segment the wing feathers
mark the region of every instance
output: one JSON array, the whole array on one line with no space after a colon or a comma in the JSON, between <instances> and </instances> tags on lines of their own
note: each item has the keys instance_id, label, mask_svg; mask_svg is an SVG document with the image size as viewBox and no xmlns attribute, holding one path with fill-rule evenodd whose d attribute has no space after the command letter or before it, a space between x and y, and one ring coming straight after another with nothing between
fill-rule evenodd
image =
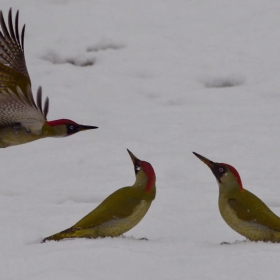
<instances>
[{"instance_id":1,"label":"wing feathers","mask_svg":"<svg viewBox=\"0 0 280 280\"><path fill-rule=\"evenodd\" d=\"M42 87L40 86L37 91L37 109L43 114L45 119L47 119L48 110L49 106L49 101L48 96L46 99L44 105L44 109L42 106ZM33 96L32 97L33 99Z\"/></svg>"},{"instance_id":2,"label":"wing feathers","mask_svg":"<svg viewBox=\"0 0 280 280\"><path fill-rule=\"evenodd\" d=\"M228 199L228 203L230 207L234 210L238 218L244 221L261 225L271 229L279 231L280 225L280 219L258 198L250 192L246 191L247 195L245 200L240 197L239 199L233 198Z\"/></svg>"},{"instance_id":3,"label":"wing feathers","mask_svg":"<svg viewBox=\"0 0 280 280\"><path fill-rule=\"evenodd\" d=\"M11 36L14 41L16 41L15 32L14 34L14 29L12 21L12 11L10 8L8 18L9 31Z\"/></svg>"},{"instance_id":4,"label":"wing feathers","mask_svg":"<svg viewBox=\"0 0 280 280\"><path fill-rule=\"evenodd\" d=\"M36 103L35 103L31 88L31 83L25 62L24 49L24 44L25 26L24 24L20 33L19 28L19 11L17 11L14 22L13 23L12 9L9 10L7 25L1 10L0 13L0 24L1 28L0 35L0 126L12 125L15 123L20 123L28 130L37 134L40 132L47 116L49 105L49 99L46 98L43 109L42 102L42 88L39 86L37 93Z\"/></svg>"},{"instance_id":5,"label":"wing feathers","mask_svg":"<svg viewBox=\"0 0 280 280\"><path fill-rule=\"evenodd\" d=\"M43 112L43 113L45 120L47 120L47 116L49 109L49 98L47 97L45 101Z\"/></svg>"},{"instance_id":6,"label":"wing feathers","mask_svg":"<svg viewBox=\"0 0 280 280\"><path fill-rule=\"evenodd\" d=\"M40 111L42 112L42 89L40 86L37 91L37 105Z\"/></svg>"},{"instance_id":7,"label":"wing feathers","mask_svg":"<svg viewBox=\"0 0 280 280\"><path fill-rule=\"evenodd\" d=\"M1 26L4 36L11 40L11 38L6 26L2 12L1 10L0 18L0 22Z\"/></svg>"},{"instance_id":8,"label":"wing feathers","mask_svg":"<svg viewBox=\"0 0 280 280\"><path fill-rule=\"evenodd\" d=\"M10 71L1 68L0 73L7 72L9 77L12 82L16 81L18 86L20 86L23 92L25 91L27 84L31 85L31 83L26 66L25 62L24 51L24 43L25 25L23 26L21 34L19 33L18 20L19 16L19 12L17 12L15 20L15 24L13 24L12 15L12 10L10 9L8 17L8 28L7 28L2 11L0 11L0 24L2 32L0 30L0 63L8 67ZM6 87L10 87L7 84Z\"/></svg>"}]
</instances>

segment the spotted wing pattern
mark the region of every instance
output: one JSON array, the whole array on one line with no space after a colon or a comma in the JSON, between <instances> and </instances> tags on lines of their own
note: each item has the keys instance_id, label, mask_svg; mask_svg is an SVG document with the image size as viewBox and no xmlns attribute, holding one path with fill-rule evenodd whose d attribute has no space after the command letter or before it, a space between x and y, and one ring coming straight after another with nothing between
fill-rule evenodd
<instances>
[{"instance_id":1,"label":"spotted wing pattern","mask_svg":"<svg viewBox=\"0 0 280 280\"><path fill-rule=\"evenodd\" d=\"M8 28L5 21L1 10L0 13L0 23L1 27L0 36L0 127L3 127L13 125L20 125L24 127L32 133L39 134L41 133L42 127L45 122L47 115L49 102L47 97L45 102L44 109L42 109L42 90L40 86L37 92L37 104L35 103L31 89L31 81L26 66L24 52L24 41L25 25L24 25L20 34L18 26L19 16L19 12L17 11L14 25L12 19L12 10L10 9L8 17Z\"/></svg>"}]
</instances>

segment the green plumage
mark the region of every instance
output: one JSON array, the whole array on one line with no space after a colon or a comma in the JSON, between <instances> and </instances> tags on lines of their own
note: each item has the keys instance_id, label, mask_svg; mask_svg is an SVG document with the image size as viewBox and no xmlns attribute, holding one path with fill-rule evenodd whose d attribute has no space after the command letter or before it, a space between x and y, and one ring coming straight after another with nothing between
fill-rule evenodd
<instances>
[{"instance_id":1,"label":"green plumage","mask_svg":"<svg viewBox=\"0 0 280 280\"><path fill-rule=\"evenodd\" d=\"M111 237L118 236L129 230L141 221L147 212L156 194L155 179L155 175L152 167L149 163L141 161L134 156L131 152L129 152L135 167L136 173L136 181L133 186L121 188L110 195L97 207L74 225L68 229L46 238L42 241L53 240L60 240L66 238L93 238L110 236ZM153 180L151 190L147 193L147 185L151 179ZM142 165L148 166L150 172L145 172L145 169Z\"/></svg>"},{"instance_id":2,"label":"green plumage","mask_svg":"<svg viewBox=\"0 0 280 280\"><path fill-rule=\"evenodd\" d=\"M232 190L226 193L224 192L220 192L219 199L219 209L222 216L228 225L237 232L251 240L256 241L263 241L280 242L280 218L271 211L263 201L262 201L256 196L250 192L244 189L243 192L239 190L235 192Z\"/></svg>"},{"instance_id":3,"label":"green plumage","mask_svg":"<svg viewBox=\"0 0 280 280\"><path fill-rule=\"evenodd\" d=\"M5 21L1 10L0 13L0 106L0 148L4 148L16 145L20 145L43 138L50 137L61 137L71 135L79 131L97 128L93 126L85 126L77 124L70 120L62 119L64 122L60 120L52 121L52 125L47 121L47 117L49 105L49 101L47 97L43 106L42 102L42 88L38 87L36 102L34 100L31 88L31 82L25 62L24 49L24 34L25 26L23 27L21 33L18 25L19 19L19 12L17 12L13 23L12 10L10 9L8 17L8 25ZM67 129L74 126L75 130Z\"/></svg>"},{"instance_id":4,"label":"green plumage","mask_svg":"<svg viewBox=\"0 0 280 280\"><path fill-rule=\"evenodd\" d=\"M244 189L239 175L235 168L227 164L213 162L195 153L193 153L211 169L217 180L219 187L219 208L221 215L227 224L234 230L240 234L253 241L261 241L280 242L280 218L271 211L265 203L252 193Z\"/></svg>"},{"instance_id":5,"label":"green plumage","mask_svg":"<svg viewBox=\"0 0 280 280\"><path fill-rule=\"evenodd\" d=\"M48 123L45 123L42 128L42 132L39 135L28 132L25 127L20 126L18 127L9 126L2 128L0 126L0 148L4 148L12 146L19 145L31 142L36 140L45 138L50 137L54 137L65 136L67 133L66 126L63 125L53 126L48 125Z\"/></svg>"},{"instance_id":6,"label":"green plumage","mask_svg":"<svg viewBox=\"0 0 280 280\"><path fill-rule=\"evenodd\" d=\"M280 221L279 217L274 214L259 198L250 192L245 190L237 195L231 195L227 202L230 206L236 213L237 217L241 220L248 222L256 223L266 227L273 230L280 231Z\"/></svg>"}]
</instances>

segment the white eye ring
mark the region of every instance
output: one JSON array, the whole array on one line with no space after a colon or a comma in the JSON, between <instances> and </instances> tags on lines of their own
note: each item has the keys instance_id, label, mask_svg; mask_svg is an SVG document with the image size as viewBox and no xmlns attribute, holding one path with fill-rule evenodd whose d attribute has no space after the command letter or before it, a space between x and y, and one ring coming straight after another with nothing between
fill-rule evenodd
<instances>
[{"instance_id":1,"label":"white eye ring","mask_svg":"<svg viewBox=\"0 0 280 280\"><path fill-rule=\"evenodd\" d=\"M70 126L70 129L74 129L74 126Z\"/></svg>"},{"instance_id":2,"label":"white eye ring","mask_svg":"<svg viewBox=\"0 0 280 280\"><path fill-rule=\"evenodd\" d=\"M223 168L219 168L219 171L222 172L225 170Z\"/></svg>"},{"instance_id":3,"label":"white eye ring","mask_svg":"<svg viewBox=\"0 0 280 280\"><path fill-rule=\"evenodd\" d=\"M136 166L136 170L139 171L140 170L140 166Z\"/></svg>"}]
</instances>

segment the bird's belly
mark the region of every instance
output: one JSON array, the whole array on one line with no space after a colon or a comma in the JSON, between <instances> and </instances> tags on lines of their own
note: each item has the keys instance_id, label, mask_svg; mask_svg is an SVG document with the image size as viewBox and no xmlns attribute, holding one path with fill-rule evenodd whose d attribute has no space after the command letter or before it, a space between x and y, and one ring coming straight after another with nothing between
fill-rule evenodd
<instances>
[{"instance_id":1,"label":"bird's belly","mask_svg":"<svg viewBox=\"0 0 280 280\"><path fill-rule=\"evenodd\" d=\"M95 237L99 237L112 236L110 237L118 236L128 231L138 224L140 222L147 212L152 202L148 202L144 200L142 200L139 205L135 208L134 212L129 216L124 218L119 219L117 218L113 220L109 221L91 229L89 229L89 236L95 238Z\"/></svg>"},{"instance_id":2,"label":"bird's belly","mask_svg":"<svg viewBox=\"0 0 280 280\"><path fill-rule=\"evenodd\" d=\"M25 128L22 127L18 128L6 127L0 129L0 148L3 148L11 146L18 145L26 143L37 140L37 139L42 138L38 135L35 135L27 131Z\"/></svg>"},{"instance_id":3,"label":"bird's belly","mask_svg":"<svg viewBox=\"0 0 280 280\"><path fill-rule=\"evenodd\" d=\"M265 226L252 221L252 222L245 221L238 218L235 211L228 205L224 205L222 212L220 207L220 212L223 218L228 225L234 230L240 234L253 241L263 241L280 242L280 232L277 231L269 228Z\"/></svg>"}]
</instances>

